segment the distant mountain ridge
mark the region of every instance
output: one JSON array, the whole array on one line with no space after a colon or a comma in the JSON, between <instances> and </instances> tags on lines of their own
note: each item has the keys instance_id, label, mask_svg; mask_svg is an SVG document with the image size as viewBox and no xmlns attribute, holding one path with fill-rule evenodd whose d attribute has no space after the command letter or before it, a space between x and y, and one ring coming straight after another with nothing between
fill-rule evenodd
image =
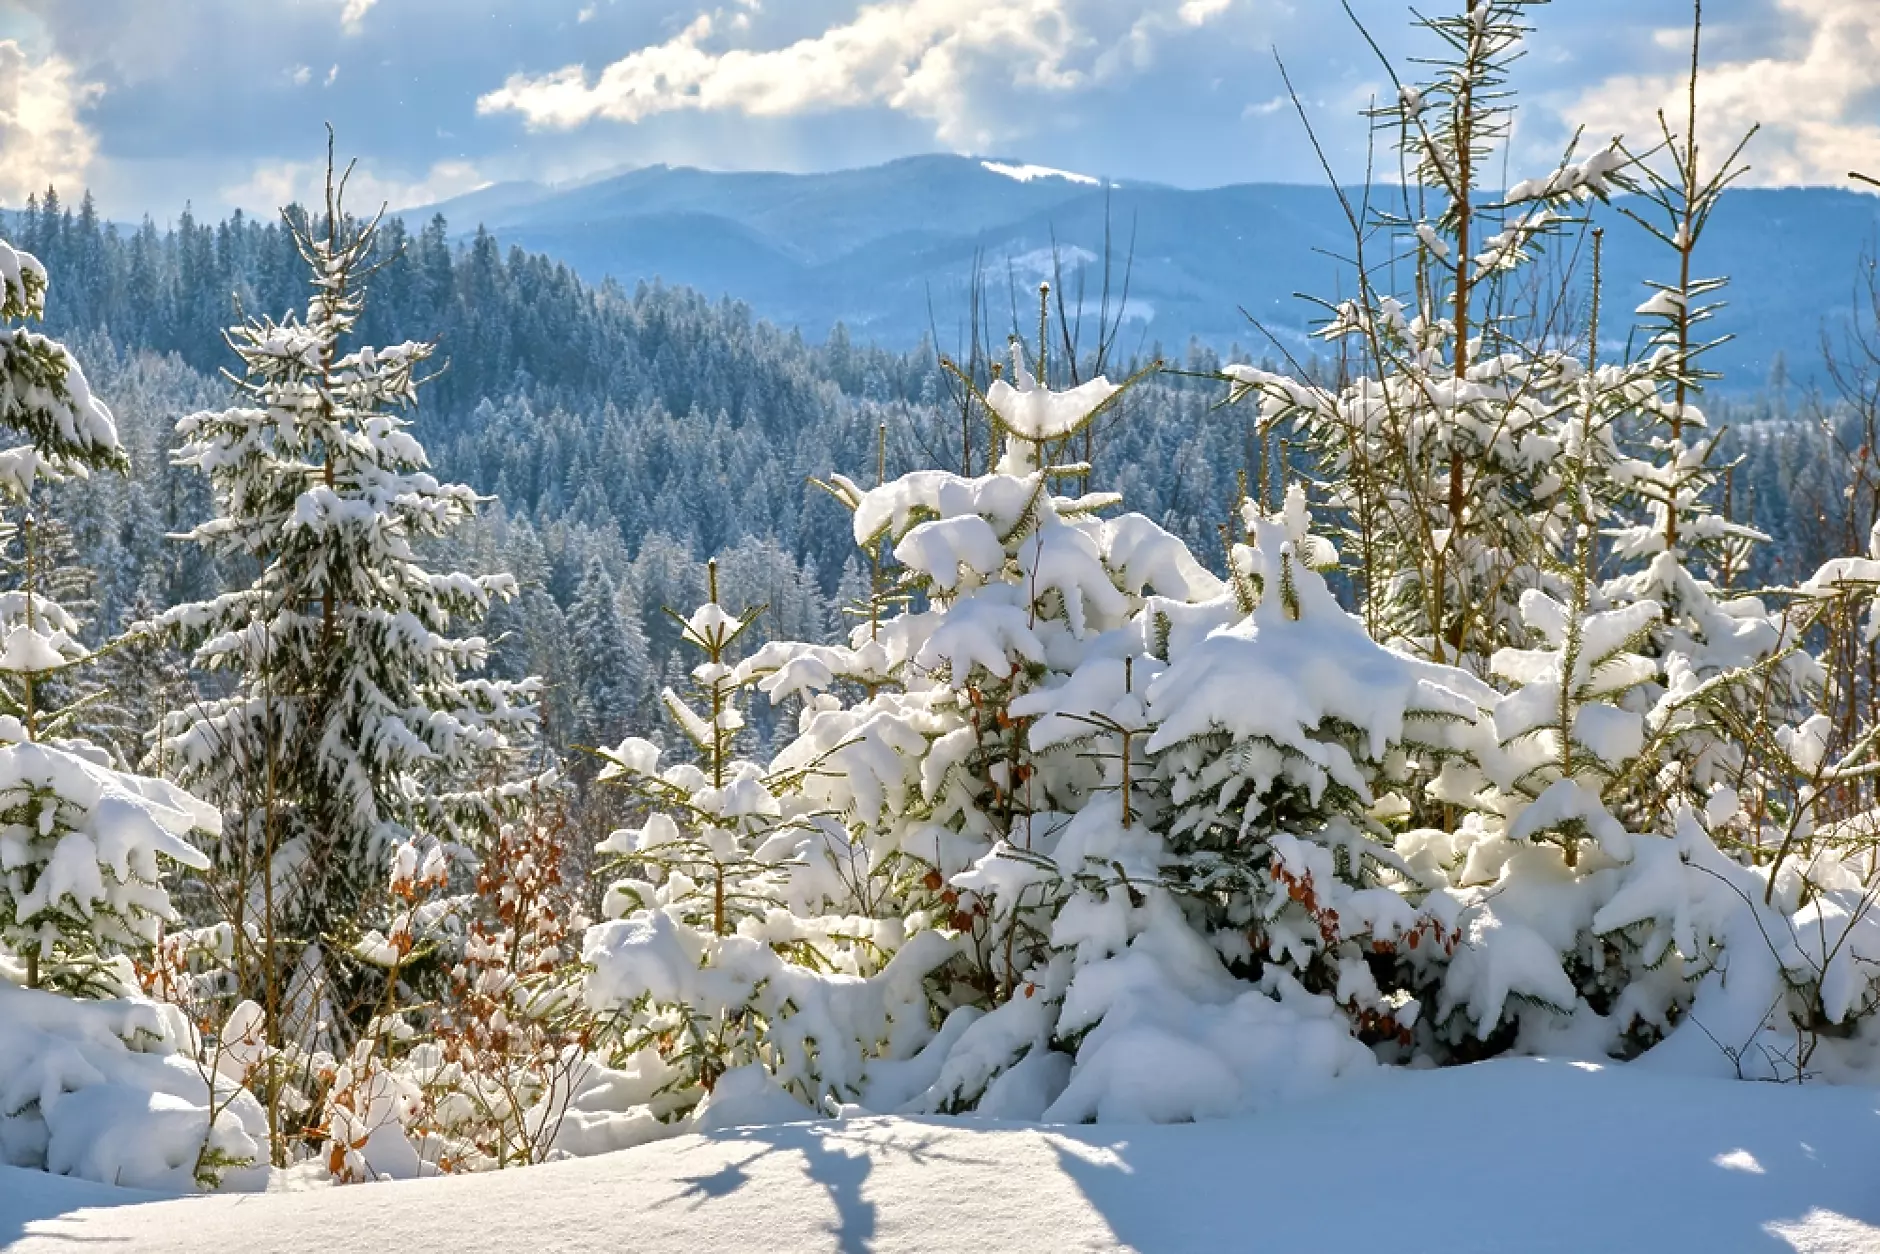
<instances>
[{"instance_id":1,"label":"distant mountain ridge","mask_svg":"<svg viewBox=\"0 0 1880 1254\"><path fill-rule=\"evenodd\" d=\"M1106 225L1113 245L1112 299L1120 300L1126 260L1133 254L1122 348L1182 348L1192 337L1216 347L1267 348L1253 315L1292 352L1309 352L1308 332L1322 312L1296 294L1333 297L1352 287L1348 269L1335 259L1350 252L1343 211L1329 187L1253 183L1199 190L1105 180L1005 159L921 155L870 168L822 174L718 173L683 167L647 166L564 187L506 182L402 214L413 224L442 212L459 236L484 226L504 243L555 256L590 281L662 281L744 301L761 316L820 340L839 321L858 339L907 349L936 326L943 348L960 338L976 267L983 273L995 326L1007 326L1015 298L1024 323L1036 283L1052 275L1054 250L1062 259L1073 300L1080 280L1094 322ZM1853 305L1862 257L1880 229L1880 197L1822 188L1731 191L1712 222L1699 270L1733 278L1716 331L1736 337L1711 358L1734 391L1763 387L1779 354L1793 380L1816 377L1823 333L1838 336ZM1608 212L1607 291L1646 299L1645 281L1670 269L1644 231Z\"/></svg>"}]
</instances>

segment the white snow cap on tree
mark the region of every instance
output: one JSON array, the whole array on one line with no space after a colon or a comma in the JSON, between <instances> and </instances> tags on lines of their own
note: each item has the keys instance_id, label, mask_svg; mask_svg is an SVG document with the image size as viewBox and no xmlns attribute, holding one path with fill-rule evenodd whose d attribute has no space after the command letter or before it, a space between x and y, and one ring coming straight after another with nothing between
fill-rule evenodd
<instances>
[{"instance_id":1,"label":"white snow cap on tree","mask_svg":"<svg viewBox=\"0 0 1880 1254\"><path fill-rule=\"evenodd\" d=\"M163 882L164 861L201 870L209 861L188 839L195 832L218 833L220 814L182 790L163 782L113 770L67 749L27 742L0 744L0 881L0 936L15 953L53 959L74 932L108 952L154 945L161 925L176 918Z\"/></svg>"},{"instance_id":2,"label":"white snow cap on tree","mask_svg":"<svg viewBox=\"0 0 1880 1254\"><path fill-rule=\"evenodd\" d=\"M0 980L0 1161L120 1187L175 1193L209 1187L254 1188L264 1181L268 1120L262 1105L232 1076L199 1068L194 1057L204 1045L180 1010L142 1000L80 1001L18 988Z\"/></svg>"},{"instance_id":3,"label":"white snow cap on tree","mask_svg":"<svg viewBox=\"0 0 1880 1254\"><path fill-rule=\"evenodd\" d=\"M92 392L81 367L63 345L22 325L0 333L0 425L23 437L27 443L0 451L0 490L16 501L25 499L38 479L85 473L92 468L128 468L110 410ZM0 322L22 323L42 317L49 276L36 258L0 241Z\"/></svg>"}]
</instances>

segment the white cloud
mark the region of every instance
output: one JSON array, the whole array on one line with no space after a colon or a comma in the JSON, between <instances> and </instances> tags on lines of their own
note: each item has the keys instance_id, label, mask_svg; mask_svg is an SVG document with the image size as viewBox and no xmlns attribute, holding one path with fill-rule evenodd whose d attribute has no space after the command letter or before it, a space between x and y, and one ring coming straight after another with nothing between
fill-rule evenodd
<instances>
[{"instance_id":1,"label":"white cloud","mask_svg":"<svg viewBox=\"0 0 1880 1254\"><path fill-rule=\"evenodd\" d=\"M1184 25L1200 26L1223 13L1233 4L1235 0L1184 0L1176 14Z\"/></svg>"},{"instance_id":2,"label":"white cloud","mask_svg":"<svg viewBox=\"0 0 1880 1254\"><path fill-rule=\"evenodd\" d=\"M349 34L356 34L360 29L364 18L377 2L377 0L345 0L341 16L342 29Z\"/></svg>"},{"instance_id":3,"label":"white cloud","mask_svg":"<svg viewBox=\"0 0 1880 1254\"><path fill-rule=\"evenodd\" d=\"M311 81L312 73L310 66L302 64L291 68L287 73L290 82L296 86L305 86Z\"/></svg>"},{"instance_id":4,"label":"white cloud","mask_svg":"<svg viewBox=\"0 0 1880 1254\"><path fill-rule=\"evenodd\" d=\"M1240 0L1159 0L1148 6L1121 6L1108 0L876 0L817 34L777 48L743 47L730 42L750 29L749 13L762 7L747 1L728 15L724 8L702 14L665 43L643 47L610 64L594 79L578 64L539 76L516 75L477 102L480 114L518 112L533 129L569 129L598 118L631 123L656 115L688 110L776 117L862 106L882 106L933 123L937 140L956 147L981 146L1022 129L1021 120L984 105L982 87L1049 95L1070 92L1145 64L1141 41L1157 30L1201 27L1229 10Z\"/></svg>"},{"instance_id":5,"label":"white cloud","mask_svg":"<svg viewBox=\"0 0 1880 1254\"><path fill-rule=\"evenodd\" d=\"M380 177L362 167L355 170L346 187L346 201L353 213L374 214L382 204L401 209L429 205L488 186L490 182L470 162L445 161L434 164L423 178L410 181ZM243 181L220 189L221 200L259 216L266 216L291 203L314 204L324 196L324 163L284 161L260 164Z\"/></svg>"},{"instance_id":6,"label":"white cloud","mask_svg":"<svg viewBox=\"0 0 1880 1254\"><path fill-rule=\"evenodd\" d=\"M34 63L16 41L0 41L0 202L18 205L29 194L54 184L70 188L83 184L97 149L95 136L79 117L83 109L101 92L98 87L80 82L71 64L53 55Z\"/></svg>"},{"instance_id":7,"label":"white cloud","mask_svg":"<svg viewBox=\"0 0 1880 1254\"><path fill-rule=\"evenodd\" d=\"M1715 154L1758 122L1764 127L1748 154L1753 167L1749 181L1767 185L1844 184L1849 169L1880 170L1880 126L1873 103L1880 94L1880 4L1874 0L1776 0L1787 22L1804 33L1791 47L1762 56L1706 65L1700 78L1700 147ZM1617 76L1586 90L1567 110L1569 120L1586 123L1592 135L1623 133L1642 146L1659 135L1655 114L1661 107L1675 125L1684 112L1683 98L1688 70L1662 74ZM1661 47L1688 49L1688 34L1669 29L1657 37Z\"/></svg>"}]
</instances>

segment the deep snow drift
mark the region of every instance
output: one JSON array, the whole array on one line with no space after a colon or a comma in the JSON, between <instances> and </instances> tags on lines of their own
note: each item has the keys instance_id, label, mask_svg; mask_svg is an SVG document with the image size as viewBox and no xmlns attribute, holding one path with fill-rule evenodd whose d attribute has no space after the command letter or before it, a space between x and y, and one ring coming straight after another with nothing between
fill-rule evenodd
<instances>
[{"instance_id":1,"label":"deep snow drift","mask_svg":"<svg viewBox=\"0 0 1880 1254\"><path fill-rule=\"evenodd\" d=\"M1554 1061L1509 1060L1437 1072L1389 1072L1251 1119L1174 1126L1034 1127L959 1120L862 1117L687 1137L609 1155L496 1174L257 1196L212 1196L167 1200L0 1167L0 1248L11 1254L52 1254L95 1244L128 1251L527 1250L535 1254L766 1250L863 1252L978 1250L1298 1251L1319 1254L1643 1251L1847 1251L1880 1249L1880 1095L1866 1089L1712 1081Z\"/></svg>"}]
</instances>

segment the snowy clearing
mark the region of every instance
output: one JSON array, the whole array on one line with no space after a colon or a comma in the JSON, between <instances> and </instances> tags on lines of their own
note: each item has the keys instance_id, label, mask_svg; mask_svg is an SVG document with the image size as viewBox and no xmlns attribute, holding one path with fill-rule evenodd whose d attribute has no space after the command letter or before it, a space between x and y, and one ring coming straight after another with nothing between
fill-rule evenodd
<instances>
[{"instance_id":1,"label":"snowy clearing","mask_svg":"<svg viewBox=\"0 0 1880 1254\"><path fill-rule=\"evenodd\" d=\"M0 1250L44 1254L94 1242L137 1251L364 1249L523 1250L544 1254L734 1250L890 1252L947 1249L1365 1252L1383 1249L1505 1254L1511 1251L1844 1251L1880 1249L1880 1097L1869 1090L1694 1080L1565 1062L1508 1060L1444 1071L1387 1073L1253 1119L1170 1126L1047 1128L956 1120L861 1117L832 1122L740 1129L522 1171L259 1196L211 1196L165 1201L41 1174L0 1169Z\"/></svg>"}]
</instances>

